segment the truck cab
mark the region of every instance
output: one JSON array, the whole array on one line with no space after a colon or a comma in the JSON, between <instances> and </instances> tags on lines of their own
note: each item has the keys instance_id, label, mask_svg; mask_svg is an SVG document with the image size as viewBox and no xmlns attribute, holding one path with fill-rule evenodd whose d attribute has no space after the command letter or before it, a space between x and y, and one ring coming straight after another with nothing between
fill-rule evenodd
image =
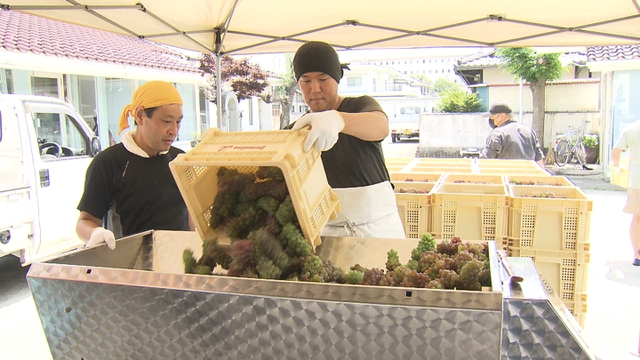
<instances>
[{"instance_id":1,"label":"truck cab","mask_svg":"<svg viewBox=\"0 0 640 360\"><path fill-rule=\"evenodd\" d=\"M0 200L0 257L11 254L19 257L24 265L79 247L84 244L74 232L79 213L76 208L83 191L86 170L93 157L101 150L98 139L83 119L72 106L58 99L42 96L0 94Z\"/></svg>"},{"instance_id":2,"label":"truck cab","mask_svg":"<svg viewBox=\"0 0 640 360\"><path fill-rule=\"evenodd\" d=\"M419 138L420 120L420 116L421 110L419 106L405 106L400 108L399 112L395 114L393 118L389 122L392 142L396 142L403 138Z\"/></svg>"}]
</instances>

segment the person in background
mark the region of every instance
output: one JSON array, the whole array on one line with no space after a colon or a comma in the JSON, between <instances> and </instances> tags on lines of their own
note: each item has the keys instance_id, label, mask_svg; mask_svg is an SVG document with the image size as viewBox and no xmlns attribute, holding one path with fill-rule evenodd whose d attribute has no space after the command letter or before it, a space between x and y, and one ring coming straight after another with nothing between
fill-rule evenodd
<instances>
[{"instance_id":1,"label":"person in background","mask_svg":"<svg viewBox=\"0 0 640 360\"><path fill-rule=\"evenodd\" d=\"M369 96L353 97L341 97L338 93L338 85L343 75L343 68L349 68L341 64L337 53L330 45L323 42L310 42L300 46L293 59L293 70L304 99L310 110L293 124L293 131L311 127L303 145L304 152L314 149L320 152L329 185L338 196L341 210L335 220L330 220L321 232L321 236L358 236L384 238L406 238L402 222L397 210L395 195L385 163L381 143L389 134L388 119L378 102Z\"/></svg>"},{"instance_id":2,"label":"person in background","mask_svg":"<svg viewBox=\"0 0 640 360\"><path fill-rule=\"evenodd\" d=\"M624 127L611 152L611 159L614 166L618 168L620 161L621 155L623 151L629 151L630 154L627 187L627 200L623 211L632 215L630 230L630 239L634 253L634 259L632 263L635 266L640 266L640 121L636 121Z\"/></svg>"},{"instance_id":3,"label":"person in background","mask_svg":"<svg viewBox=\"0 0 640 360\"><path fill-rule=\"evenodd\" d=\"M544 156L535 132L530 128L514 121L511 108L505 103L500 102L492 105L487 115L489 116L489 124L492 129L486 140L486 144L480 155L480 158L493 159L512 159L535 160L544 170L544 164L543 160Z\"/></svg>"},{"instance_id":4,"label":"person in background","mask_svg":"<svg viewBox=\"0 0 640 360\"><path fill-rule=\"evenodd\" d=\"M120 133L129 127L128 120L129 114L133 117L137 127L122 134L122 142L108 148L98 154L87 169L84 192L78 207L80 213L76 228L76 232L80 238L87 241L86 246L92 246L105 242L111 249L115 249L115 233L102 227L102 220L111 209L119 217L123 237L152 229L159 230L188 230L193 229L186 206L168 166L170 161L184 151L171 146L177 136L183 116L181 96L172 84L162 81L151 81L140 86L134 93L132 103L123 109L120 119Z\"/></svg>"}]
</instances>

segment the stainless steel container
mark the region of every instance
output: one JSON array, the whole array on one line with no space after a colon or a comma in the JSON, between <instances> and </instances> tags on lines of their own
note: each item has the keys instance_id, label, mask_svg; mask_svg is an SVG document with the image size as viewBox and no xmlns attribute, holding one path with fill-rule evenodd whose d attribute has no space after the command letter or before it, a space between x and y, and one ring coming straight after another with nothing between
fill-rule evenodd
<instances>
[{"instance_id":1,"label":"stainless steel container","mask_svg":"<svg viewBox=\"0 0 640 360\"><path fill-rule=\"evenodd\" d=\"M79 250L49 261L32 265L27 277L54 359L61 359L206 359L210 358L243 359L499 359L506 350L521 355L529 351L529 347L519 345L513 331L503 328L507 324L520 326L520 334L531 333L524 322L516 323L517 311L530 302L516 295L517 305L511 306L503 301L501 273L494 244L489 242L493 286L485 291L462 291L312 283L183 274L182 251L189 247L199 256L201 241L194 232L157 231L140 234L119 240L115 252L103 246ZM387 251L392 248L398 251L404 263L418 240L365 239L361 238L323 238L323 244L316 251L324 260L329 259L344 268L358 263L367 267L384 267ZM582 348L561 337L554 337L556 328L543 327L549 339L557 339L550 353L564 340L570 354L582 355ZM537 301L548 303L543 295Z\"/></svg>"}]
</instances>

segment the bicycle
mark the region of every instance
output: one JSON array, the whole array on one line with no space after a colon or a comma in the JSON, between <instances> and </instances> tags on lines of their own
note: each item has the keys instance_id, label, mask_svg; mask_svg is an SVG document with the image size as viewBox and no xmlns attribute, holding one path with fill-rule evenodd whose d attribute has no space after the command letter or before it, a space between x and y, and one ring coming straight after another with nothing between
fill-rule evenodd
<instances>
[{"instance_id":1,"label":"bicycle","mask_svg":"<svg viewBox=\"0 0 640 360\"><path fill-rule=\"evenodd\" d=\"M555 152L555 162L559 167L563 167L573 159L582 166L583 169L588 170L592 169L586 166L586 150L582 141L582 137L584 133L584 127L585 123L584 122L577 128L571 128L566 132L556 141Z\"/></svg>"}]
</instances>

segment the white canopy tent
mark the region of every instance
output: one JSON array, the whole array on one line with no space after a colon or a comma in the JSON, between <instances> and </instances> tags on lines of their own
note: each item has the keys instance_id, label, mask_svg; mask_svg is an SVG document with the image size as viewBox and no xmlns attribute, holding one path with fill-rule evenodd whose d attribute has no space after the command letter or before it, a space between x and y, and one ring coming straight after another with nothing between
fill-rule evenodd
<instances>
[{"instance_id":1,"label":"white canopy tent","mask_svg":"<svg viewBox=\"0 0 640 360\"><path fill-rule=\"evenodd\" d=\"M392 0L229 0L147 0L142 4L135 0L9 0L0 7L137 37L191 50L215 53L219 59L224 54L254 54L294 52L302 43L313 40L326 41L338 50L355 49L386 49L452 46L456 47L475 46L499 47L512 46L572 46L636 44L640 42L640 7L637 0Z\"/></svg>"}]
</instances>

